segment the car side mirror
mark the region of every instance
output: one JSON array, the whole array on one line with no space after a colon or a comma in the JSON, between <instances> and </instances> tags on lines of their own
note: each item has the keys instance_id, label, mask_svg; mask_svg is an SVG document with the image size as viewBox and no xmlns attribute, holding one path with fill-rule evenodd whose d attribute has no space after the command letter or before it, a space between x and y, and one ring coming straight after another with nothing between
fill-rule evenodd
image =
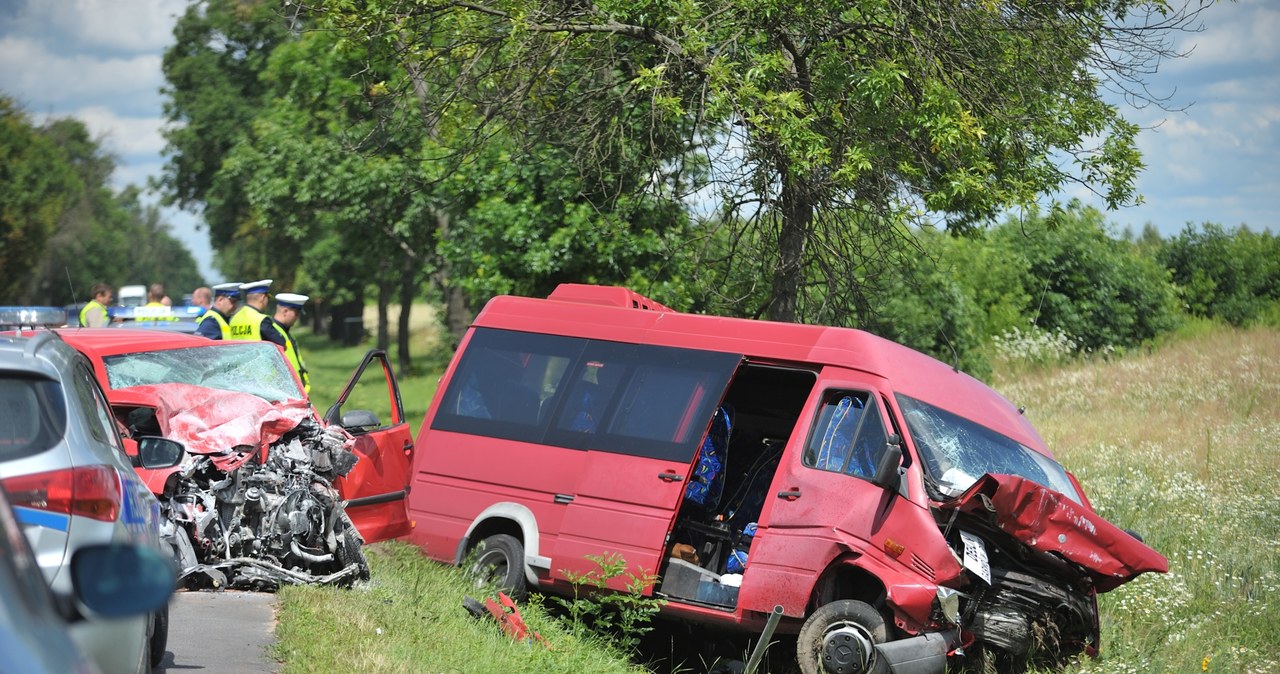
<instances>
[{"instance_id":1,"label":"car side mirror","mask_svg":"<svg viewBox=\"0 0 1280 674\"><path fill-rule=\"evenodd\" d=\"M881 455L878 461L872 482L887 490L894 491L898 490L901 478L899 471L903 455L900 437L896 434L891 434L887 440L886 449Z\"/></svg>"},{"instance_id":2,"label":"car side mirror","mask_svg":"<svg viewBox=\"0 0 1280 674\"><path fill-rule=\"evenodd\" d=\"M110 618L140 615L155 612L167 603L176 585L177 574L174 562L153 548L131 544L105 544L82 547L74 553L71 560L71 576L74 595L77 600L96 615Z\"/></svg>"},{"instance_id":3,"label":"car side mirror","mask_svg":"<svg viewBox=\"0 0 1280 674\"><path fill-rule=\"evenodd\" d=\"M341 426L347 430L376 428L382 425L379 419L372 411L366 410L353 410L343 414L341 420Z\"/></svg>"},{"instance_id":4,"label":"car side mirror","mask_svg":"<svg viewBox=\"0 0 1280 674\"><path fill-rule=\"evenodd\" d=\"M153 436L144 436L137 439L138 449L138 466L153 469L166 468L174 466L181 462L185 454L185 446L178 442L167 438Z\"/></svg>"}]
</instances>

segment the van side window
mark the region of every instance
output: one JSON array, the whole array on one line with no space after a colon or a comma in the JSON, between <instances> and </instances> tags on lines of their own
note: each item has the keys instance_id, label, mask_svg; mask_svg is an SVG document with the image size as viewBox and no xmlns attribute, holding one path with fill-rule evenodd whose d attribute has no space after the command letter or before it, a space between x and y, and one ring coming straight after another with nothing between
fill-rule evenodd
<instances>
[{"instance_id":1,"label":"van side window","mask_svg":"<svg viewBox=\"0 0 1280 674\"><path fill-rule=\"evenodd\" d=\"M880 455L886 450L887 436L879 408L872 396L865 392L837 392L826 397L804 454L804 465L870 479L874 474Z\"/></svg>"},{"instance_id":2,"label":"van side window","mask_svg":"<svg viewBox=\"0 0 1280 674\"><path fill-rule=\"evenodd\" d=\"M444 394L431 428L582 450L588 449L673 460L691 459L742 356L733 354L481 328L475 329Z\"/></svg>"}]
</instances>

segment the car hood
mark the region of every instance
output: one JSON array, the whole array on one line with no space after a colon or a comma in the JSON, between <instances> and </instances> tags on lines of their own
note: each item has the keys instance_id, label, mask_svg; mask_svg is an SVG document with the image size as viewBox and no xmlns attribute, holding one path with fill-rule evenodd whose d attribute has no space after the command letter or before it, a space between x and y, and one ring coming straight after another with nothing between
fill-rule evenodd
<instances>
[{"instance_id":1,"label":"car hood","mask_svg":"<svg viewBox=\"0 0 1280 674\"><path fill-rule=\"evenodd\" d=\"M113 402L125 402L153 407L164 436L183 443L189 453L212 455L215 463L225 470L243 462L242 458L223 455L240 454L245 459L259 448L277 440L315 413L305 400L270 402L251 394L214 389L186 384L156 384L129 387L118 390ZM233 452L237 447L249 447L247 451Z\"/></svg>"},{"instance_id":2,"label":"car hood","mask_svg":"<svg viewBox=\"0 0 1280 674\"><path fill-rule=\"evenodd\" d=\"M1168 572L1168 562L1164 556L1106 520L1095 512L1060 493L1020 477L1008 475L985 474L957 498L939 504L939 508L977 514L992 513L996 526L1033 550L1056 554L1082 567L1092 579L1099 593L1111 590L1145 572Z\"/></svg>"}]
</instances>

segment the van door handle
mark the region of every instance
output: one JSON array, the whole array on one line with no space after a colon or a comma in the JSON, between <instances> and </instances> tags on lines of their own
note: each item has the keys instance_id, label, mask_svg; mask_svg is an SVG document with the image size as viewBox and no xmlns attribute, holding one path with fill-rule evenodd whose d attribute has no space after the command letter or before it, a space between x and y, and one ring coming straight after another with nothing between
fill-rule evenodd
<instances>
[{"instance_id":1,"label":"van door handle","mask_svg":"<svg viewBox=\"0 0 1280 674\"><path fill-rule=\"evenodd\" d=\"M557 493L554 497L554 503L559 504L567 504L572 502L575 499L574 495Z\"/></svg>"},{"instance_id":2,"label":"van door handle","mask_svg":"<svg viewBox=\"0 0 1280 674\"><path fill-rule=\"evenodd\" d=\"M777 496L788 501L793 501L797 499L801 496L801 491L797 489L792 490L786 490L778 492Z\"/></svg>"},{"instance_id":3,"label":"van door handle","mask_svg":"<svg viewBox=\"0 0 1280 674\"><path fill-rule=\"evenodd\" d=\"M671 471L667 471L658 474L658 478L666 482L677 482L682 481L683 477L679 474Z\"/></svg>"}]
</instances>

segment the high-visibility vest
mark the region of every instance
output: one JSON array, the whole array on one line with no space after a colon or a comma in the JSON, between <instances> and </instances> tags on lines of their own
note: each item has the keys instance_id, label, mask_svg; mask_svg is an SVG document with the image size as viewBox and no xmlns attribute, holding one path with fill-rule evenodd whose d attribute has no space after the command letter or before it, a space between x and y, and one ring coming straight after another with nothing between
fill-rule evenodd
<instances>
[{"instance_id":1,"label":"high-visibility vest","mask_svg":"<svg viewBox=\"0 0 1280 674\"><path fill-rule=\"evenodd\" d=\"M284 337L285 343L285 356L293 366L303 384L304 391L309 394L310 390L309 375L300 355L300 351L295 340L287 328L273 318L272 322L277 331Z\"/></svg>"},{"instance_id":2,"label":"high-visibility vest","mask_svg":"<svg viewBox=\"0 0 1280 674\"><path fill-rule=\"evenodd\" d=\"M173 315L172 308L159 302L150 302L142 307L137 308L134 312L134 318L138 321L178 321L177 317Z\"/></svg>"},{"instance_id":3,"label":"high-visibility vest","mask_svg":"<svg viewBox=\"0 0 1280 674\"><path fill-rule=\"evenodd\" d=\"M90 300L81 310L79 314L79 322L81 327L89 327L88 316L91 311L96 309L101 311L104 318L104 325L110 322L109 312L106 307L95 300Z\"/></svg>"},{"instance_id":4,"label":"high-visibility vest","mask_svg":"<svg viewBox=\"0 0 1280 674\"><path fill-rule=\"evenodd\" d=\"M237 340L260 341L262 337L261 332L261 325L266 316L254 307L246 304L239 309L232 317L230 321L230 339Z\"/></svg>"},{"instance_id":5,"label":"high-visibility vest","mask_svg":"<svg viewBox=\"0 0 1280 674\"><path fill-rule=\"evenodd\" d=\"M210 309L199 319L198 324L202 324L206 321L211 320L217 323L223 340L227 340L231 339L230 325L219 311Z\"/></svg>"}]
</instances>

